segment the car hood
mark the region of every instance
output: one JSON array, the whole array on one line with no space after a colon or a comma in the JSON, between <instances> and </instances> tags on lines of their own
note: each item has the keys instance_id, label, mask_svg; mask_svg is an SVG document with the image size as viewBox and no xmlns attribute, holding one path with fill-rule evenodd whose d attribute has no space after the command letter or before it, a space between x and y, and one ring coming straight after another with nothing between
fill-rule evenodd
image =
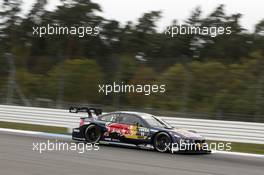
<instances>
[{"instance_id":1,"label":"car hood","mask_svg":"<svg viewBox=\"0 0 264 175\"><path fill-rule=\"evenodd\" d=\"M170 133L176 137L180 138L195 139L203 139L205 138L200 135L200 134L189 131L185 129L179 128L172 128L168 129L162 129Z\"/></svg>"},{"instance_id":2,"label":"car hood","mask_svg":"<svg viewBox=\"0 0 264 175\"><path fill-rule=\"evenodd\" d=\"M196 133L192 132L189 131L181 128L175 128L171 129L171 131L172 132L177 135L185 138L196 138L200 139L203 138L202 136Z\"/></svg>"}]
</instances>

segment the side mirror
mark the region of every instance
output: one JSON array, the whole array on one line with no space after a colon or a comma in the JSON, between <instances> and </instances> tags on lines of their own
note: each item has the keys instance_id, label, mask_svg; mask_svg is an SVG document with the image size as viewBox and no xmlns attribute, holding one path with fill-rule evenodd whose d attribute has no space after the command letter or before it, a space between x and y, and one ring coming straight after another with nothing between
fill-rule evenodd
<instances>
[{"instance_id":1,"label":"side mirror","mask_svg":"<svg viewBox=\"0 0 264 175\"><path fill-rule=\"evenodd\" d=\"M135 124L137 128L142 127L144 126L139 123L137 121Z\"/></svg>"}]
</instances>

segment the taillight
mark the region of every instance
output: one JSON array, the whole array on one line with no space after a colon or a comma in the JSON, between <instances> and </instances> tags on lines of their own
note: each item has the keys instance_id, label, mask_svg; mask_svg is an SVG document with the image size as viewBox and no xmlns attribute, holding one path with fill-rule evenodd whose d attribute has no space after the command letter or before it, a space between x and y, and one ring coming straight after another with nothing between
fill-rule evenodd
<instances>
[{"instance_id":1,"label":"taillight","mask_svg":"<svg viewBox=\"0 0 264 175\"><path fill-rule=\"evenodd\" d=\"M80 119L80 126L84 125L85 121L84 119Z\"/></svg>"}]
</instances>

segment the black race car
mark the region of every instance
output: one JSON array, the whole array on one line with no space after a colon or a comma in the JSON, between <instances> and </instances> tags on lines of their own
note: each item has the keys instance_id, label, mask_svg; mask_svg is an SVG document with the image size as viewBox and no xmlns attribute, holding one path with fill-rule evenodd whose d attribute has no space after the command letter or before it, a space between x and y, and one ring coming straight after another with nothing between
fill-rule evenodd
<instances>
[{"instance_id":1,"label":"black race car","mask_svg":"<svg viewBox=\"0 0 264 175\"><path fill-rule=\"evenodd\" d=\"M102 141L118 143L123 143L136 145L138 146L147 145L152 146L156 150L160 152L189 152L210 153L204 138L193 131L189 131L182 129L173 127L168 124L159 118L154 116L150 114L138 112L125 111L109 112L111 113L102 114L102 110L97 108L77 107L71 107L69 111L72 113L84 112L88 113L88 117L82 117L80 120L80 125L78 128L74 128L72 134L72 139L89 143L96 143Z\"/></svg>"}]
</instances>

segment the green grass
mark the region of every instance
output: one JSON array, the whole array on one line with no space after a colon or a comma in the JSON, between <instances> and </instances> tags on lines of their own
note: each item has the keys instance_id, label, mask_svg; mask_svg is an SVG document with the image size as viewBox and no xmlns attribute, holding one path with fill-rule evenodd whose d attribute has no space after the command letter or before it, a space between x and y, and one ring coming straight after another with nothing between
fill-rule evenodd
<instances>
[{"instance_id":1,"label":"green grass","mask_svg":"<svg viewBox=\"0 0 264 175\"><path fill-rule=\"evenodd\" d=\"M0 128L7 128L23 130L36 131L46 132L53 133L63 134L67 134L67 128L61 127L46 126L40 125L24 124L8 122L4 122L0 121ZM264 144L256 144L240 143L232 142L231 145L232 148L231 151L236 152L253 153L260 154L264 154ZM218 143L221 141L208 141L208 143L210 143L214 142ZM222 143L226 144L228 142L222 142Z\"/></svg>"},{"instance_id":2,"label":"green grass","mask_svg":"<svg viewBox=\"0 0 264 175\"><path fill-rule=\"evenodd\" d=\"M61 127L46 126L40 125L26 124L16 123L8 122L4 122L0 121L0 128L8 128L21 130L36 131L47 132L52 133L63 134L67 134L67 128Z\"/></svg>"},{"instance_id":3,"label":"green grass","mask_svg":"<svg viewBox=\"0 0 264 175\"><path fill-rule=\"evenodd\" d=\"M231 152L236 152L251 153L260 154L264 154L264 144L257 144L245 143L231 142L231 151L230 149ZM209 141L206 143L213 143L211 142L218 143L220 142L225 144L227 143L230 143L230 142L222 141Z\"/></svg>"}]
</instances>

